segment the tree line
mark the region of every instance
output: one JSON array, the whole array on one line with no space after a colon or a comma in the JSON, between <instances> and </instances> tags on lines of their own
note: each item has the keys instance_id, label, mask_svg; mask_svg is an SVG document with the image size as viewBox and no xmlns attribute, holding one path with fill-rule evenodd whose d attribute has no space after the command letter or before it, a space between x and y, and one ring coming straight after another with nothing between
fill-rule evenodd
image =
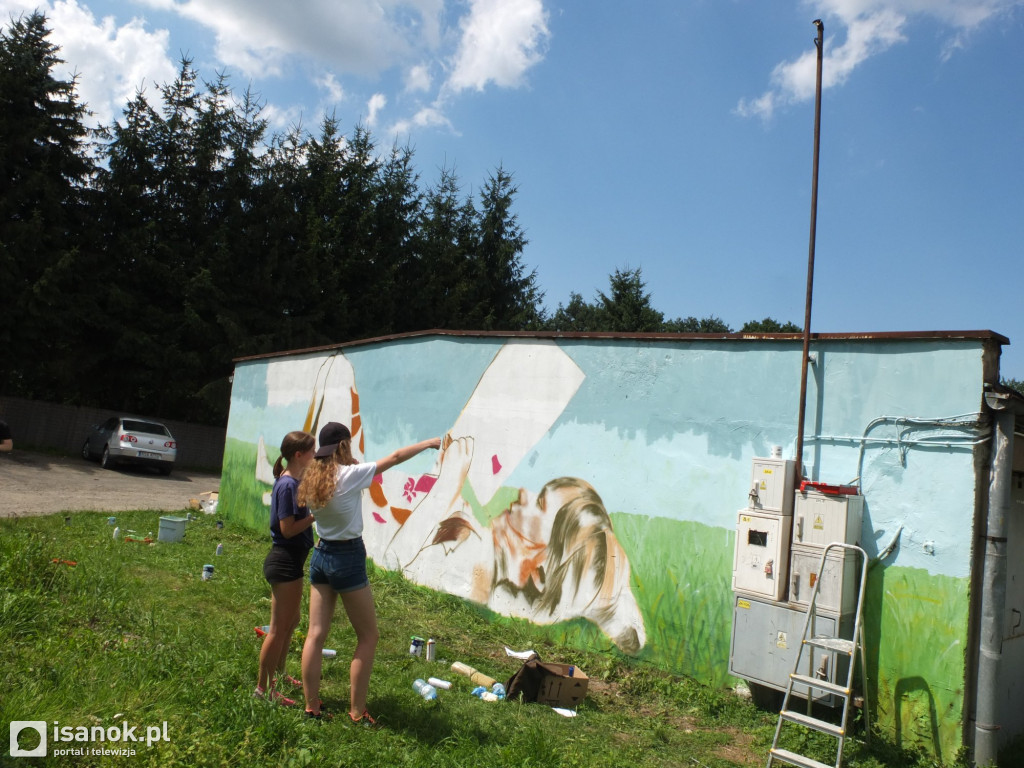
<instances>
[{"instance_id":1,"label":"tree line","mask_svg":"<svg viewBox=\"0 0 1024 768\"><path fill-rule=\"evenodd\" d=\"M325 116L313 133L299 126L271 135L259 98L249 89L236 97L224 76L205 83L185 57L173 82L160 86L152 98L139 90L112 126L86 129L87 106L78 102L76 80L54 75L61 61L42 13L15 18L0 34L0 349L0 390L6 394L73 404L85 404L209 423L224 423L233 358L431 328L498 330L731 332L719 317L667 319L653 307L639 268L616 270L591 302L574 292L568 303L546 313L537 273L524 264L525 236L513 208L518 191L511 173L499 166L475 192L466 193L454 169L444 168L430 184L420 181L409 146L382 150L362 125L344 135L335 116ZM743 331L800 331L798 326L767 319L745 324Z\"/></svg>"}]
</instances>

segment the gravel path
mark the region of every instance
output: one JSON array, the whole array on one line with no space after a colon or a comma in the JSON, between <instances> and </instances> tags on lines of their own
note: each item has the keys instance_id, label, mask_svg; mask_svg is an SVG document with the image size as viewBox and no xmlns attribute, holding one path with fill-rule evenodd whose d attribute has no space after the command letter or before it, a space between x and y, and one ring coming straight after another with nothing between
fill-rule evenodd
<instances>
[{"instance_id":1,"label":"gravel path","mask_svg":"<svg viewBox=\"0 0 1024 768\"><path fill-rule=\"evenodd\" d=\"M16 450L0 456L0 518L50 514L62 512L151 510L174 511L188 508L190 499L199 499L202 493L219 490L219 474L175 470L167 477L147 468L122 468L104 471L98 464L80 459Z\"/></svg>"}]
</instances>

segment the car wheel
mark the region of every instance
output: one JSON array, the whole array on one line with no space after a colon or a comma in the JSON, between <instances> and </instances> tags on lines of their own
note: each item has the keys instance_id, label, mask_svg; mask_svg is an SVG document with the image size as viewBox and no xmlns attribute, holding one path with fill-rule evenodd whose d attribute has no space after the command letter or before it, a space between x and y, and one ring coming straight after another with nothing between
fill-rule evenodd
<instances>
[{"instance_id":1,"label":"car wheel","mask_svg":"<svg viewBox=\"0 0 1024 768\"><path fill-rule=\"evenodd\" d=\"M92 458L90 449L89 440L87 439L83 444L81 451L81 455L83 459L87 460L91 460Z\"/></svg>"},{"instance_id":2,"label":"car wheel","mask_svg":"<svg viewBox=\"0 0 1024 768\"><path fill-rule=\"evenodd\" d=\"M108 446L104 446L104 447L101 459L101 466L105 469L113 469L114 463L110 455Z\"/></svg>"}]
</instances>

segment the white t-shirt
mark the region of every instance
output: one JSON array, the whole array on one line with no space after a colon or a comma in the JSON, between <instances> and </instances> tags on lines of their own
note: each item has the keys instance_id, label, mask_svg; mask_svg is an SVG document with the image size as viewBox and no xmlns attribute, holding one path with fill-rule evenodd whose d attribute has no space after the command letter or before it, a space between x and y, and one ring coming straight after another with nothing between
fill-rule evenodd
<instances>
[{"instance_id":1,"label":"white t-shirt","mask_svg":"<svg viewBox=\"0 0 1024 768\"><path fill-rule=\"evenodd\" d=\"M314 511L317 529L320 537L329 541L349 540L362 536L363 524L361 503L363 490L368 489L377 473L375 462L339 466L336 487L333 495L325 507Z\"/></svg>"}]
</instances>

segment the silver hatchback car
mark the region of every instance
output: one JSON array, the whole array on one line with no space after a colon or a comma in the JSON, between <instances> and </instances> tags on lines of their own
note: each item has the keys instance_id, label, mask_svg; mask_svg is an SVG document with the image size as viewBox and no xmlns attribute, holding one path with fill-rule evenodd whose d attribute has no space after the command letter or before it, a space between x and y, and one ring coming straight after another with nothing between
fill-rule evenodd
<instances>
[{"instance_id":1,"label":"silver hatchback car","mask_svg":"<svg viewBox=\"0 0 1024 768\"><path fill-rule=\"evenodd\" d=\"M81 456L88 460L99 458L101 465L108 470L121 463L155 467L165 476L171 472L176 460L177 444L167 427L160 423L127 416L112 416L101 424L93 426L81 449Z\"/></svg>"}]
</instances>

